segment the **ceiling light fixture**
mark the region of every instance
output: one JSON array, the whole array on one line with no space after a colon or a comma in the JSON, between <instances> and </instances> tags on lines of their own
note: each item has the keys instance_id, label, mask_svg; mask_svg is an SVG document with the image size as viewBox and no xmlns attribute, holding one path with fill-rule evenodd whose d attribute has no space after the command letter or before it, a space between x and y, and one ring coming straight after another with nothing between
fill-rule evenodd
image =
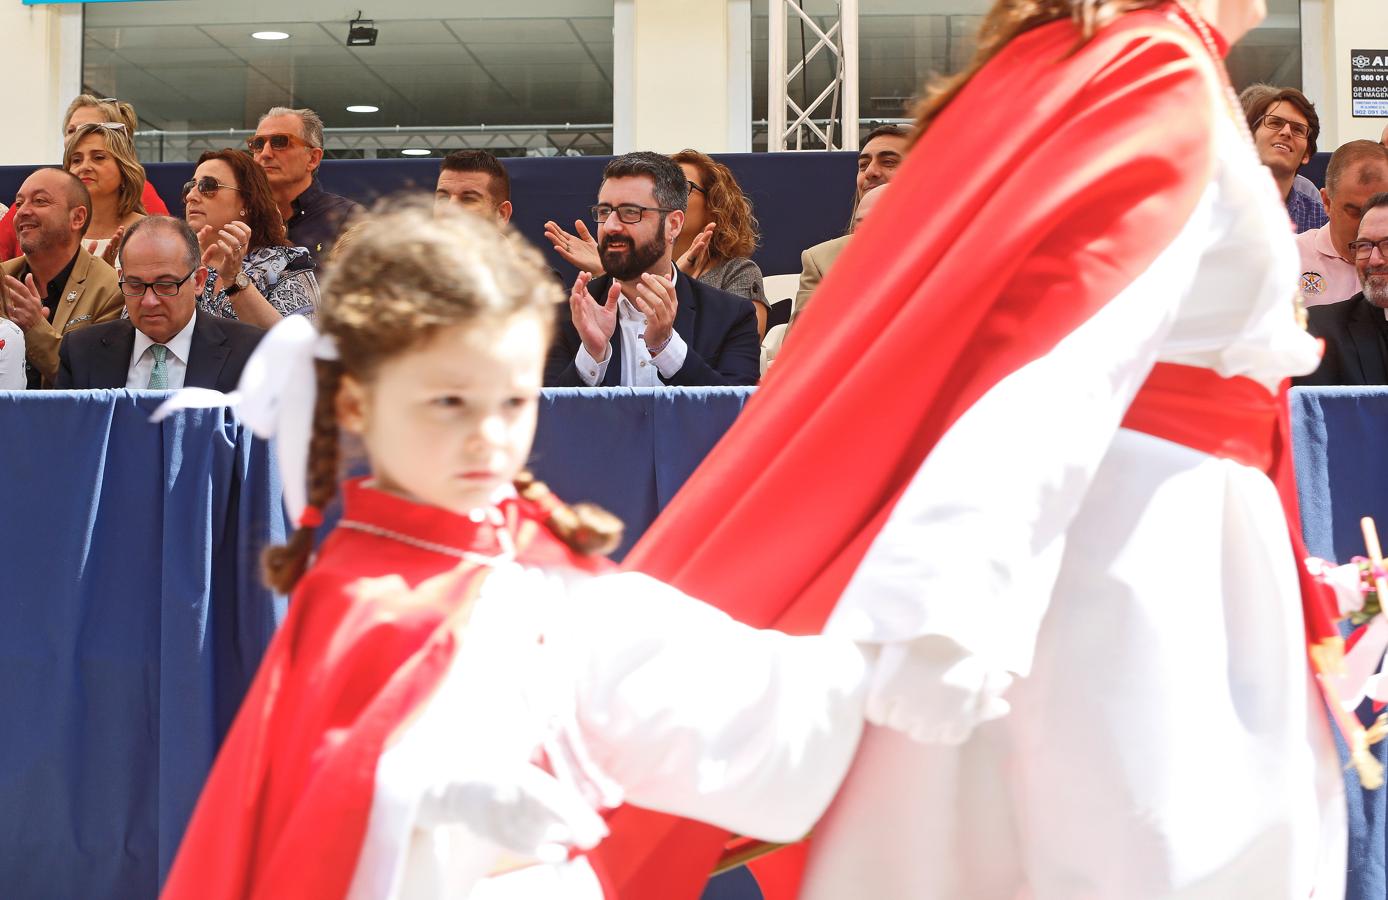
<instances>
[{"instance_id":1,"label":"ceiling light fixture","mask_svg":"<svg viewBox=\"0 0 1388 900\"><path fill-rule=\"evenodd\" d=\"M272 41L284 40L290 37L289 33L278 31L259 31L251 34L251 37L261 40Z\"/></svg>"},{"instance_id":2,"label":"ceiling light fixture","mask_svg":"<svg viewBox=\"0 0 1388 900\"><path fill-rule=\"evenodd\" d=\"M379 112L379 107L373 105L363 104L356 105L349 105L346 107L346 111L354 113L374 113Z\"/></svg>"},{"instance_id":3,"label":"ceiling light fixture","mask_svg":"<svg viewBox=\"0 0 1388 900\"><path fill-rule=\"evenodd\" d=\"M406 148L401 151L403 155L410 156L428 156L432 152L428 149L422 148Z\"/></svg>"},{"instance_id":4,"label":"ceiling light fixture","mask_svg":"<svg viewBox=\"0 0 1388 900\"><path fill-rule=\"evenodd\" d=\"M358 10L358 16L349 23L349 32L346 43L349 46L373 46L377 43L378 30L374 26L374 20L362 19L362 10Z\"/></svg>"}]
</instances>

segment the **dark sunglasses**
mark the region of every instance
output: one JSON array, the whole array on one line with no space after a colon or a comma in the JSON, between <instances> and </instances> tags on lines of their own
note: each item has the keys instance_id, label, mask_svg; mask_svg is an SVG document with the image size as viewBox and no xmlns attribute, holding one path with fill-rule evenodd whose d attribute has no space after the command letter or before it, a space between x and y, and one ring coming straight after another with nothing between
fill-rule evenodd
<instances>
[{"instance_id":1,"label":"dark sunglasses","mask_svg":"<svg viewBox=\"0 0 1388 900\"><path fill-rule=\"evenodd\" d=\"M267 143L274 151L283 151L292 145L307 147L311 146L308 142L299 136L286 133L275 133L264 135L255 135L247 140L247 146L252 153L260 153Z\"/></svg>"},{"instance_id":2,"label":"dark sunglasses","mask_svg":"<svg viewBox=\"0 0 1388 900\"><path fill-rule=\"evenodd\" d=\"M213 176L203 176L187 182L183 185L181 197L186 198L192 190L196 189L200 194L206 197L214 196L221 189L240 191L238 187L218 182Z\"/></svg>"}]
</instances>

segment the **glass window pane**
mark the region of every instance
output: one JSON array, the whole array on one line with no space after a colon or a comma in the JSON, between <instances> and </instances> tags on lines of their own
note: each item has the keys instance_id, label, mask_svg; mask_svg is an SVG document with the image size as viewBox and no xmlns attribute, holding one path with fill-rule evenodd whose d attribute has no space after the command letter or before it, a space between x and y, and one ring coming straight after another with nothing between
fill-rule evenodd
<instances>
[{"instance_id":1,"label":"glass window pane","mask_svg":"<svg viewBox=\"0 0 1388 900\"><path fill-rule=\"evenodd\" d=\"M975 50L974 36L992 0L861 0L859 22L859 97L860 129L864 131L885 121L906 121L913 100L934 74L953 74L965 66ZM1258 81L1298 88L1302 87L1299 0L1268 0L1268 18L1235 47L1226 61L1236 90ZM753 9L753 90L754 146L766 148L768 22L766 4L758 2ZM833 74L834 58L822 49L809 62L803 75L791 80L789 98L803 106L828 85ZM792 13L788 16L787 59L790 66L812 51L818 37ZM838 18L833 0L807 0L805 7L815 25L827 32Z\"/></svg>"},{"instance_id":2,"label":"glass window pane","mask_svg":"<svg viewBox=\"0 0 1388 900\"><path fill-rule=\"evenodd\" d=\"M266 17L267 4L228 4L214 0L90 4L84 10L84 87L99 96L114 96L133 103L142 121L140 145L143 160L194 159L202 150L231 143L227 130L249 132L263 111L273 106L312 107L325 119L329 157L398 156L406 148L424 148L437 155L462 146L484 146L501 155L521 153L611 152L613 0L520 0L495 9L440 0L404 0L379 8L373 22L378 32L375 46L348 46L344 7L321 0L283 5L286 21ZM282 40L258 40L252 33L271 31L290 35ZM377 112L348 112L347 106L376 106Z\"/></svg>"}]
</instances>

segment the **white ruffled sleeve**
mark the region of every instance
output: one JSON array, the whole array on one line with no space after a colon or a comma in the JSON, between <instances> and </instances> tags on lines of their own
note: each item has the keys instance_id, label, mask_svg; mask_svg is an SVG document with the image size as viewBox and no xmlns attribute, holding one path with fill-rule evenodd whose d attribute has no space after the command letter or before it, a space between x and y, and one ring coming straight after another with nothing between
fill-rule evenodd
<instances>
[{"instance_id":1,"label":"white ruffled sleeve","mask_svg":"<svg viewBox=\"0 0 1388 900\"><path fill-rule=\"evenodd\" d=\"M847 640L819 636L801 637L754 629L647 576L629 573L580 581L546 633L546 643L568 660L575 674L576 720L591 757L635 805L708 822L741 834L774 841L797 841L813 826L830 802L854 755L861 730L869 663L863 652Z\"/></svg>"}]
</instances>

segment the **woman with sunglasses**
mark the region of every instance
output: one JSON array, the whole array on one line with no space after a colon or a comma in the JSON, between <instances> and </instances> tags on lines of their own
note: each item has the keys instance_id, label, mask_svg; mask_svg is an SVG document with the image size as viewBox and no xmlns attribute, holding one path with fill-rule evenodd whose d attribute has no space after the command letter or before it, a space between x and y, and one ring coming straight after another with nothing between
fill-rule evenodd
<instances>
[{"instance_id":1,"label":"woman with sunglasses","mask_svg":"<svg viewBox=\"0 0 1388 900\"><path fill-rule=\"evenodd\" d=\"M199 298L199 307L210 314L268 328L289 314L313 315L320 295L308 250L291 246L264 172L246 153L228 148L201 154L192 180L184 185L185 219L197 234L210 275Z\"/></svg>"},{"instance_id":2,"label":"woman with sunglasses","mask_svg":"<svg viewBox=\"0 0 1388 900\"><path fill-rule=\"evenodd\" d=\"M112 98L98 98L89 94L82 94L72 101L67 110L64 121L64 139L68 137L81 125L104 122L122 125L131 136L136 131L138 119L132 105ZM11 259L21 255L13 223L14 209L9 209L0 218L0 261ZM152 184L146 179L141 198L147 212L153 215L168 215L167 207Z\"/></svg>"},{"instance_id":3,"label":"woman with sunglasses","mask_svg":"<svg viewBox=\"0 0 1388 900\"><path fill-rule=\"evenodd\" d=\"M119 239L124 230L147 214L142 199L145 182L145 173L137 158L129 132L122 123L99 123L81 124L67 139L64 150L64 167L86 186L92 202L91 219L84 238L88 252L111 263L118 248Z\"/></svg>"}]
</instances>

